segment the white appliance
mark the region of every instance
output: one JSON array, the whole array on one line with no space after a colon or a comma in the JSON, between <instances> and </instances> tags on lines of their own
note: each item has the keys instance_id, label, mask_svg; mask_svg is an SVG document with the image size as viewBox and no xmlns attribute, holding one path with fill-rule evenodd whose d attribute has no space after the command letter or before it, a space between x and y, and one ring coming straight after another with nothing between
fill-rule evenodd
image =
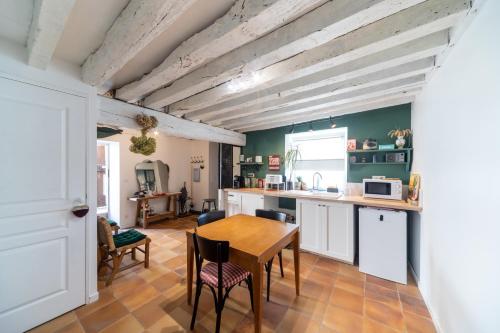
<instances>
[{"instance_id":1,"label":"white appliance","mask_svg":"<svg viewBox=\"0 0 500 333\"><path fill-rule=\"evenodd\" d=\"M396 211L371 208L359 208L359 270L365 273L404 284L407 284L407 214L403 211Z\"/></svg>"},{"instance_id":2,"label":"white appliance","mask_svg":"<svg viewBox=\"0 0 500 333\"><path fill-rule=\"evenodd\" d=\"M265 189L268 190L284 190L284 184L283 180L282 175L268 174L266 175L265 184Z\"/></svg>"},{"instance_id":3,"label":"white appliance","mask_svg":"<svg viewBox=\"0 0 500 333\"><path fill-rule=\"evenodd\" d=\"M402 181L399 179L375 179L363 179L363 197L383 199L402 200L402 194L403 190Z\"/></svg>"}]
</instances>

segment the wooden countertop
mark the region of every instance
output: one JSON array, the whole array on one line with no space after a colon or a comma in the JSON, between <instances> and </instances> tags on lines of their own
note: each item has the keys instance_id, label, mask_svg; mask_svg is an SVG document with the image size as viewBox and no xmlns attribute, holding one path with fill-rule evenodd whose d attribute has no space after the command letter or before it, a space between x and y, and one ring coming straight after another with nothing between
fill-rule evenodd
<instances>
[{"instance_id":1,"label":"wooden countertop","mask_svg":"<svg viewBox=\"0 0 500 333\"><path fill-rule=\"evenodd\" d=\"M342 203L347 203L364 206L384 208L420 212L422 211L422 207L412 205L402 200L395 200L377 199L365 198L361 196L343 196L337 197L337 195L333 193L328 193L324 192L320 193L315 193L307 191L295 190L285 191L267 190L256 188L245 188L239 189L227 188L223 191L230 192L236 192L252 194L258 194L266 196L306 199L337 202Z\"/></svg>"}]
</instances>

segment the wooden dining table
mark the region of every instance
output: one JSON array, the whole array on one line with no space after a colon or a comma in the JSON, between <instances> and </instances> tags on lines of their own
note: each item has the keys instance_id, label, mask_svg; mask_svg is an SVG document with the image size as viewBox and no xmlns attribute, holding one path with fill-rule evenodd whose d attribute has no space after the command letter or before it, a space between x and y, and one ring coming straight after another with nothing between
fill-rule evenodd
<instances>
[{"instance_id":1,"label":"wooden dining table","mask_svg":"<svg viewBox=\"0 0 500 333\"><path fill-rule=\"evenodd\" d=\"M293 251L295 275L295 283L296 295L299 296L300 290L299 226L253 216L239 214L197 228L197 233L201 236L214 240L224 240L230 242L230 262L237 264L249 271L253 276L253 291L255 332L261 332L263 309L263 281L264 265L280 251L289 244L293 244ZM187 243L187 291L188 305L192 301L194 253L193 236L194 229L186 231Z\"/></svg>"}]
</instances>

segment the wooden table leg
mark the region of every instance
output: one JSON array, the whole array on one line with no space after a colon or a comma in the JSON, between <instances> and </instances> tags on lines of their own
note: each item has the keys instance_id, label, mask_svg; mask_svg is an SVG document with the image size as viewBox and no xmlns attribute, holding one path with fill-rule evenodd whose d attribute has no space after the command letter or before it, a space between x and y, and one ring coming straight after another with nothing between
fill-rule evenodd
<instances>
[{"instance_id":1,"label":"wooden table leg","mask_svg":"<svg viewBox=\"0 0 500 333\"><path fill-rule=\"evenodd\" d=\"M253 281L253 290L254 312L254 319L255 333L260 333L262 324L263 308L262 306L263 302L262 290L263 290L263 263L255 263L251 272Z\"/></svg>"},{"instance_id":2,"label":"wooden table leg","mask_svg":"<svg viewBox=\"0 0 500 333\"><path fill-rule=\"evenodd\" d=\"M300 264L299 243L299 232L297 231L294 236L293 243L294 263L295 273L295 277L296 295L299 296L300 294Z\"/></svg>"},{"instance_id":3,"label":"wooden table leg","mask_svg":"<svg viewBox=\"0 0 500 333\"><path fill-rule=\"evenodd\" d=\"M194 249L192 236L188 234L187 237L187 297L187 301L189 305L191 305L192 295L193 274L194 256Z\"/></svg>"}]
</instances>

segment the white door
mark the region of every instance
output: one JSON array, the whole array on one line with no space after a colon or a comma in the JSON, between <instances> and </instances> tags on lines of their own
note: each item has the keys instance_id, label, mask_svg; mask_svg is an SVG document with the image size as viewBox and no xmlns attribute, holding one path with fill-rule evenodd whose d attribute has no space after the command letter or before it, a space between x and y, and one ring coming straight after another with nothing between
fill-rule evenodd
<instances>
[{"instance_id":1,"label":"white door","mask_svg":"<svg viewBox=\"0 0 500 333\"><path fill-rule=\"evenodd\" d=\"M326 239L325 254L334 258L352 263L354 259L354 224L353 219L354 209L353 205L340 203L329 203L325 205L326 207L326 216L325 231Z\"/></svg>"},{"instance_id":2,"label":"white door","mask_svg":"<svg viewBox=\"0 0 500 333\"><path fill-rule=\"evenodd\" d=\"M317 202L305 200L297 200L296 215L297 221L300 227L300 247L306 250L320 253L323 244L321 230L321 213L319 204Z\"/></svg>"},{"instance_id":3,"label":"white door","mask_svg":"<svg viewBox=\"0 0 500 333\"><path fill-rule=\"evenodd\" d=\"M241 197L241 213L247 215L255 216L255 213L256 209L264 209L264 197L263 195L253 194L242 194Z\"/></svg>"},{"instance_id":4,"label":"white door","mask_svg":"<svg viewBox=\"0 0 500 333\"><path fill-rule=\"evenodd\" d=\"M0 108L1 112L0 133L0 225L0 332L17 332L24 331L51 319L85 303L85 218L77 218L70 212L75 200L85 200L86 144L86 101L82 98L11 80L0 78Z\"/></svg>"}]
</instances>

